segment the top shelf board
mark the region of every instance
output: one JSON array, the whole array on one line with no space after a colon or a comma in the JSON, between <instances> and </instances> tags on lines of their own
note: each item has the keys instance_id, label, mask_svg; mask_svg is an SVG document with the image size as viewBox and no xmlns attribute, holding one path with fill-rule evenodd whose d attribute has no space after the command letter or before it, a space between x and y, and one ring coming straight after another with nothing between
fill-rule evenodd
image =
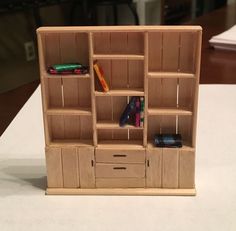
<instances>
[{"instance_id":1,"label":"top shelf board","mask_svg":"<svg viewBox=\"0 0 236 231\"><path fill-rule=\"evenodd\" d=\"M37 33L66 33L86 32L88 33L105 31L103 32L141 32L145 31L152 32L158 31L159 32L166 32L164 31L173 32L187 32L198 31L202 31L202 27L200 26L171 26L132 26L127 26L82 26L84 27L74 26L63 27L57 26L59 27L41 27L37 29Z\"/></svg>"}]
</instances>

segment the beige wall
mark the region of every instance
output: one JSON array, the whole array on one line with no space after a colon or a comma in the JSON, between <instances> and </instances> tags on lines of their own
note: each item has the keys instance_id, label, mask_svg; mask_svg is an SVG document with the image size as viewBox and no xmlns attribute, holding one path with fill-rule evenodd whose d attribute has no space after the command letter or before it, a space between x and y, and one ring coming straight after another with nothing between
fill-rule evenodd
<instances>
[{"instance_id":1,"label":"beige wall","mask_svg":"<svg viewBox=\"0 0 236 231\"><path fill-rule=\"evenodd\" d=\"M0 15L0 93L10 90L25 84L33 81L39 79L38 61L37 54L36 32L36 27L34 19L32 12L22 13L24 12L15 13L7 14ZM61 12L64 10L59 7L55 6L43 8L40 11L44 26L45 25L65 25L64 13ZM29 42L34 45L35 53L35 59L27 60L25 44Z\"/></svg>"}]
</instances>

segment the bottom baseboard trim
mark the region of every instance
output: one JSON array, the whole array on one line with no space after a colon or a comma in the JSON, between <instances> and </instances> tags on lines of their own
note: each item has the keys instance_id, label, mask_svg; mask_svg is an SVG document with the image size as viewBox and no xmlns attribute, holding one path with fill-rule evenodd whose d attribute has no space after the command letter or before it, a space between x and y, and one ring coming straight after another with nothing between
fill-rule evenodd
<instances>
[{"instance_id":1,"label":"bottom baseboard trim","mask_svg":"<svg viewBox=\"0 0 236 231\"><path fill-rule=\"evenodd\" d=\"M78 188L47 188L46 193L48 195L134 195L141 196L145 195L150 196L195 196L196 194L196 190L195 188L189 189L173 189L153 188L102 188L98 188L88 189L82 188L84 189Z\"/></svg>"}]
</instances>

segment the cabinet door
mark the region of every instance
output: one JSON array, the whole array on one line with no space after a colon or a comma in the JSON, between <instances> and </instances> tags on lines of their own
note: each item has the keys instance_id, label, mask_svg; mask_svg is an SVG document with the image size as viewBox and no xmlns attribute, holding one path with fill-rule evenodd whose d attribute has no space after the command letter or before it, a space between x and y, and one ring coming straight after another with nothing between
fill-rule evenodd
<instances>
[{"instance_id":1,"label":"cabinet door","mask_svg":"<svg viewBox=\"0 0 236 231\"><path fill-rule=\"evenodd\" d=\"M80 186L79 179L79 171L78 160L78 156L76 152L77 151L76 148L72 148L70 147L68 148L62 148L62 159L63 173L63 177L64 187L67 188L76 188Z\"/></svg>"},{"instance_id":2,"label":"cabinet door","mask_svg":"<svg viewBox=\"0 0 236 231\"><path fill-rule=\"evenodd\" d=\"M62 188L63 186L63 177L62 168L61 149L59 148L45 148L46 159L47 175L47 184L49 188Z\"/></svg>"},{"instance_id":3,"label":"cabinet door","mask_svg":"<svg viewBox=\"0 0 236 231\"><path fill-rule=\"evenodd\" d=\"M163 175L162 183L162 187L165 188L178 188L178 156L179 152L178 149L172 148L174 149L168 148L163 148L163 168L162 177Z\"/></svg>"},{"instance_id":4,"label":"cabinet door","mask_svg":"<svg viewBox=\"0 0 236 231\"><path fill-rule=\"evenodd\" d=\"M94 163L95 165L94 156L94 148L82 147L81 147L77 149L77 151L79 158L79 167L80 183L80 187L83 188L94 188L95 186L95 178Z\"/></svg>"},{"instance_id":5,"label":"cabinet door","mask_svg":"<svg viewBox=\"0 0 236 231\"><path fill-rule=\"evenodd\" d=\"M194 188L195 186L195 181L194 183L195 175L195 152L192 150L181 150L179 153L179 187L182 188Z\"/></svg>"},{"instance_id":6,"label":"cabinet door","mask_svg":"<svg viewBox=\"0 0 236 231\"><path fill-rule=\"evenodd\" d=\"M146 187L156 188L160 188L162 179L161 180L162 172L162 149L158 149L158 148L156 149L147 149L146 153L147 157L146 170Z\"/></svg>"}]
</instances>

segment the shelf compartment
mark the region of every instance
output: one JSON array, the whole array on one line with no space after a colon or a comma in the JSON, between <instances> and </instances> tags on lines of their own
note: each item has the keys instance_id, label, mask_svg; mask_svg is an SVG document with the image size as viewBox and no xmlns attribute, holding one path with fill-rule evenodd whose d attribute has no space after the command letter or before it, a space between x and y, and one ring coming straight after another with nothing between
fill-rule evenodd
<instances>
[{"instance_id":1,"label":"shelf compartment","mask_svg":"<svg viewBox=\"0 0 236 231\"><path fill-rule=\"evenodd\" d=\"M77 78L47 78L49 79L45 79L45 85L47 97L47 107L48 109L59 108L87 108L91 107L91 92L90 81L87 81L87 79Z\"/></svg>"},{"instance_id":2,"label":"shelf compartment","mask_svg":"<svg viewBox=\"0 0 236 231\"><path fill-rule=\"evenodd\" d=\"M143 89L114 89L116 90L111 90L107 92L103 92L95 91L95 96L144 96L144 92Z\"/></svg>"},{"instance_id":3,"label":"shelf compartment","mask_svg":"<svg viewBox=\"0 0 236 231\"><path fill-rule=\"evenodd\" d=\"M143 140L143 130L141 129L132 130L124 129L99 129L97 130L98 140L98 144L104 143L103 144L121 144L142 144Z\"/></svg>"},{"instance_id":4,"label":"shelf compartment","mask_svg":"<svg viewBox=\"0 0 236 231\"><path fill-rule=\"evenodd\" d=\"M192 123L193 119L192 116L176 115L148 115L148 125L147 134L148 140L154 140L154 136L157 134L177 134L175 133L181 134L183 144L192 144Z\"/></svg>"},{"instance_id":5,"label":"shelf compartment","mask_svg":"<svg viewBox=\"0 0 236 231\"><path fill-rule=\"evenodd\" d=\"M104 77L108 85L110 90L129 89L142 89L143 92L144 90L144 62L139 60L98 60L97 64L101 67L104 73ZM98 91L102 91L102 89L99 82L97 77L95 73L95 90Z\"/></svg>"},{"instance_id":6,"label":"shelf compartment","mask_svg":"<svg viewBox=\"0 0 236 231\"><path fill-rule=\"evenodd\" d=\"M51 108L46 111L47 115L78 115L91 116L92 114L91 110L90 108L74 107L69 107L65 108Z\"/></svg>"},{"instance_id":7,"label":"shelf compartment","mask_svg":"<svg viewBox=\"0 0 236 231\"><path fill-rule=\"evenodd\" d=\"M185 108L149 108L148 111L148 115L176 115L187 116L191 116L193 114L192 111L189 110Z\"/></svg>"},{"instance_id":8,"label":"shelf compartment","mask_svg":"<svg viewBox=\"0 0 236 231\"><path fill-rule=\"evenodd\" d=\"M173 72L149 72L148 75L149 78L185 78L190 79L195 78L195 74L191 73L174 72Z\"/></svg>"},{"instance_id":9,"label":"shelf compartment","mask_svg":"<svg viewBox=\"0 0 236 231\"><path fill-rule=\"evenodd\" d=\"M140 55L144 54L144 34L141 32L126 32L122 31L124 32L99 32L93 33L93 38L94 54L127 54Z\"/></svg>"},{"instance_id":10,"label":"shelf compartment","mask_svg":"<svg viewBox=\"0 0 236 231\"><path fill-rule=\"evenodd\" d=\"M187 110L192 111L194 102L192 96L194 95L196 83L195 79L183 78L185 79L169 78L165 79L161 78L150 78L148 82L148 107L151 108L184 108Z\"/></svg>"},{"instance_id":11,"label":"shelf compartment","mask_svg":"<svg viewBox=\"0 0 236 231\"><path fill-rule=\"evenodd\" d=\"M97 55L93 55L93 59L96 60L103 60L101 59L106 60L144 60L144 55L140 55L124 54L95 54Z\"/></svg>"},{"instance_id":12,"label":"shelf compartment","mask_svg":"<svg viewBox=\"0 0 236 231\"><path fill-rule=\"evenodd\" d=\"M165 71L169 72L176 71L191 73L193 73L195 68L196 54L197 54L196 43L198 33L190 32L184 32L174 33L170 31L166 31L162 32L159 31L155 32L148 32L148 58L149 62L148 65L148 69L150 72Z\"/></svg>"},{"instance_id":13,"label":"shelf compartment","mask_svg":"<svg viewBox=\"0 0 236 231\"><path fill-rule=\"evenodd\" d=\"M98 123L97 121L96 128L99 129L139 129L139 130L144 128L142 127L137 127L133 125L125 125L124 127L120 127L118 122L106 121L99 121Z\"/></svg>"},{"instance_id":14,"label":"shelf compartment","mask_svg":"<svg viewBox=\"0 0 236 231\"><path fill-rule=\"evenodd\" d=\"M183 143L183 146L180 148L165 148L168 149L175 149L189 151L194 151L195 149L195 148L191 146L191 145L187 143ZM148 140L147 147L149 149L160 149L160 147L156 147L154 143L152 142L154 141Z\"/></svg>"},{"instance_id":15,"label":"shelf compartment","mask_svg":"<svg viewBox=\"0 0 236 231\"><path fill-rule=\"evenodd\" d=\"M50 66L55 65L53 64L68 63L80 63L84 65L88 65L89 63L88 44L88 33L80 32L78 32L74 31L76 32L66 33L52 33L48 32L44 34L41 35L42 39L43 56L44 60L43 67L44 65L45 70Z\"/></svg>"},{"instance_id":16,"label":"shelf compartment","mask_svg":"<svg viewBox=\"0 0 236 231\"><path fill-rule=\"evenodd\" d=\"M50 142L55 142L55 140L61 140L62 144L65 140L65 143L68 143L68 140L75 140L79 143L84 140L88 140L90 139L92 140L93 135L92 122L92 118L91 116L79 115L49 115L47 116L48 126L48 132L50 140Z\"/></svg>"}]
</instances>

